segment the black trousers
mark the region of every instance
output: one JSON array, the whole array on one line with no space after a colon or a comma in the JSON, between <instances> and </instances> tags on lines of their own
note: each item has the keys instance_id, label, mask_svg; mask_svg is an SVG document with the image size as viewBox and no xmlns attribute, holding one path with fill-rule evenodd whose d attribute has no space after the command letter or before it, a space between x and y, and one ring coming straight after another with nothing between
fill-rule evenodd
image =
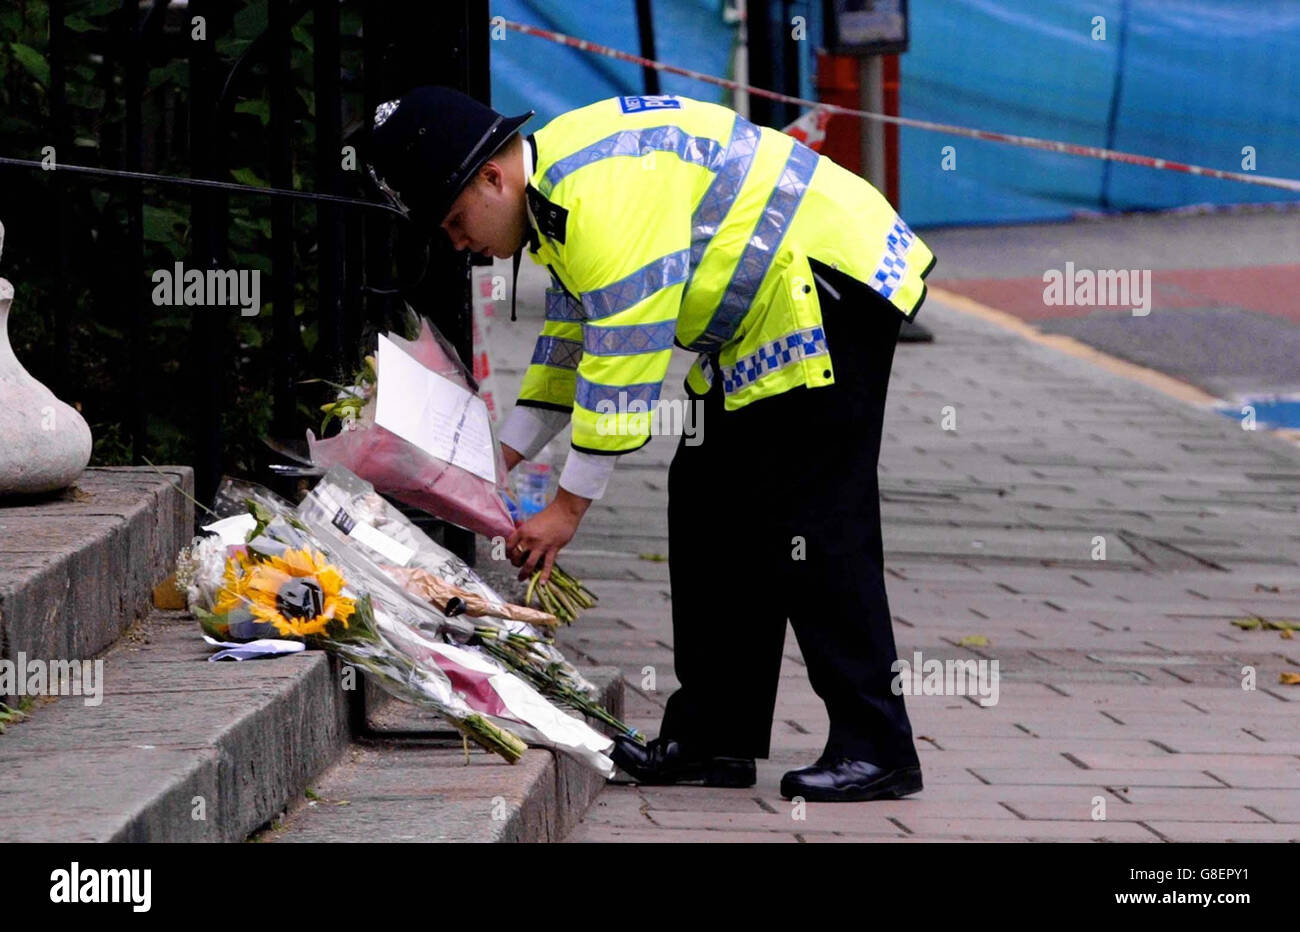
<instances>
[{"instance_id":1,"label":"black trousers","mask_svg":"<svg viewBox=\"0 0 1300 932\"><path fill-rule=\"evenodd\" d=\"M888 380L902 315L874 291L842 278L818 286L835 384L790 390L729 413L723 409L722 381L715 370L712 388L703 398L702 442L692 447L681 440L669 471L669 546L676 676L682 686L669 698L660 733L701 754L767 758L788 618L794 629L812 687L828 709L831 729L824 753L894 767L919 763L903 699L890 691L896 651L884 581L877 468Z\"/></svg>"}]
</instances>

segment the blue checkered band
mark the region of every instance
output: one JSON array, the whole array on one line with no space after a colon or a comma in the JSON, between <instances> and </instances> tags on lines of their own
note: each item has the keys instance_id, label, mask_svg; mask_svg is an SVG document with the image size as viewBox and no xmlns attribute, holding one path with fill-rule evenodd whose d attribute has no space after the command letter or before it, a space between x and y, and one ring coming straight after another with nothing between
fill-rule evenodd
<instances>
[{"instance_id":1,"label":"blue checkered band","mask_svg":"<svg viewBox=\"0 0 1300 932\"><path fill-rule=\"evenodd\" d=\"M710 356L706 353L701 353L696 360L705 383L711 388L713 383L713 368L710 362Z\"/></svg>"},{"instance_id":2,"label":"blue checkered band","mask_svg":"<svg viewBox=\"0 0 1300 932\"><path fill-rule=\"evenodd\" d=\"M531 364L539 364L569 369L576 369L583 355L583 346L581 342L542 334L536 342Z\"/></svg>"},{"instance_id":3,"label":"blue checkered band","mask_svg":"<svg viewBox=\"0 0 1300 932\"><path fill-rule=\"evenodd\" d=\"M828 349L823 329L818 326L789 334L782 338L767 344L747 356L737 360L734 366L721 366L725 394L732 394L753 383L766 374L809 358L827 354Z\"/></svg>"},{"instance_id":4,"label":"blue checkered band","mask_svg":"<svg viewBox=\"0 0 1300 932\"><path fill-rule=\"evenodd\" d=\"M692 271L697 268L709 243L720 228L746 178L760 139L760 130L753 124L737 114L733 126L733 130L722 160L721 166L693 214L692 221L692 243L690 257L690 267Z\"/></svg>"},{"instance_id":5,"label":"blue checkered band","mask_svg":"<svg viewBox=\"0 0 1300 932\"><path fill-rule=\"evenodd\" d=\"M705 351L718 349L730 339L747 313L807 189L819 161L817 153L796 141L789 157L735 269L720 303L703 334L690 345L689 349Z\"/></svg>"},{"instance_id":6,"label":"blue checkered band","mask_svg":"<svg viewBox=\"0 0 1300 932\"><path fill-rule=\"evenodd\" d=\"M604 327L593 325L585 326L583 332L585 352L600 356L619 355L631 355L672 349L677 321L671 320L652 324Z\"/></svg>"},{"instance_id":7,"label":"blue checkered band","mask_svg":"<svg viewBox=\"0 0 1300 932\"><path fill-rule=\"evenodd\" d=\"M611 157L640 157L655 151L674 153L681 159L716 171L721 164L723 148L717 140L693 136L675 126L662 126L652 128L623 130L598 141L554 163L546 172L539 186L541 193L547 196L568 175L588 165Z\"/></svg>"},{"instance_id":8,"label":"blue checkered band","mask_svg":"<svg viewBox=\"0 0 1300 932\"><path fill-rule=\"evenodd\" d=\"M632 307L660 290L685 281L688 270L689 254L687 250L679 250L651 262L619 281L600 289L583 293L582 302L587 320L594 320L610 316Z\"/></svg>"},{"instance_id":9,"label":"blue checkered band","mask_svg":"<svg viewBox=\"0 0 1300 932\"><path fill-rule=\"evenodd\" d=\"M582 408L600 413L628 413L630 405L635 402L644 406L647 413L659 398L662 382L646 383L618 386L593 383L578 375L575 393L575 403ZM603 403L604 411L599 407Z\"/></svg>"},{"instance_id":10,"label":"blue checkered band","mask_svg":"<svg viewBox=\"0 0 1300 932\"><path fill-rule=\"evenodd\" d=\"M885 298L889 298L902 281L907 268L906 254L915 239L914 234L902 219L896 217L893 227L887 236L884 253L870 282L871 286Z\"/></svg>"},{"instance_id":11,"label":"blue checkered band","mask_svg":"<svg viewBox=\"0 0 1300 932\"><path fill-rule=\"evenodd\" d=\"M585 319L580 302L576 301L561 289L548 288L545 295L546 319L550 321L578 322Z\"/></svg>"}]
</instances>

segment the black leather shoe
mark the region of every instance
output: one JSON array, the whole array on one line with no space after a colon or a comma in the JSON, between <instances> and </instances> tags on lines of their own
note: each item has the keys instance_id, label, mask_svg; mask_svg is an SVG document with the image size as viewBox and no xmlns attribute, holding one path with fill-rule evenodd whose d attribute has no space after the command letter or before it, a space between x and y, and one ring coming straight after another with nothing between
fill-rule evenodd
<instances>
[{"instance_id":1,"label":"black leather shoe","mask_svg":"<svg viewBox=\"0 0 1300 932\"><path fill-rule=\"evenodd\" d=\"M639 783L649 785L689 784L716 787L752 787L756 781L756 768L754 759L727 757L695 757L687 755L676 740L659 738L642 746L626 735L614 737L615 746L610 755L614 762Z\"/></svg>"},{"instance_id":2,"label":"black leather shoe","mask_svg":"<svg viewBox=\"0 0 1300 932\"><path fill-rule=\"evenodd\" d=\"M927 328L921 324L906 319L901 322L898 342L911 343L921 342L925 343L934 342L934 334Z\"/></svg>"},{"instance_id":3,"label":"black leather shoe","mask_svg":"<svg viewBox=\"0 0 1300 932\"><path fill-rule=\"evenodd\" d=\"M798 796L807 801L864 801L883 798L899 798L920 791L923 787L920 766L910 766L893 769L883 769L867 761L858 761L841 758L822 758L813 766L785 773L779 786L782 796L788 799Z\"/></svg>"}]
</instances>

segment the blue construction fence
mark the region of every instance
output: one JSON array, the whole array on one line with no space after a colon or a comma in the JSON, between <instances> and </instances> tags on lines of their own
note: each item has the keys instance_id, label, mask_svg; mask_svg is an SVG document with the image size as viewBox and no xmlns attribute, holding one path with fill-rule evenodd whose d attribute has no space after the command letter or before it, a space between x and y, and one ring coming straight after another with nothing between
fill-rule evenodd
<instances>
[{"instance_id":1,"label":"blue construction fence","mask_svg":"<svg viewBox=\"0 0 1300 932\"><path fill-rule=\"evenodd\" d=\"M1110 148L1221 169L1300 179L1300 2L1293 0L987 0L911 0L911 49L902 57L901 109L907 117ZM1156 210L1192 205L1300 201L1281 190L1021 148L904 127L900 135L901 210L913 226L1064 220L1082 211ZM562 111L617 94L642 93L641 68L513 32L493 46L493 100L503 112L536 109L538 126ZM724 19L721 0L653 0L658 57L663 61L721 76L729 75L736 28ZM492 13L636 53L638 46L634 0L500 0L492 4ZM802 52L802 96L815 97L815 51L821 35L820 2L793 5L807 19L809 39ZM720 88L664 74L662 91L728 103ZM779 10L782 4L750 0L751 12Z\"/></svg>"}]
</instances>

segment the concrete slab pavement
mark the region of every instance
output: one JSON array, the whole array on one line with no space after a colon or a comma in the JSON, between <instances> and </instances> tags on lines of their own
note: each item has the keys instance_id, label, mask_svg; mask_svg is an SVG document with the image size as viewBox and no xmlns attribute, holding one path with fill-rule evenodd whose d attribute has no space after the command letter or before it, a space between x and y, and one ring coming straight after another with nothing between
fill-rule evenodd
<instances>
[{"instance_id":1,"label":"concrete slab pavement","mask_svg":"<svg viewBox=\"0 0 1300 932\"><path fill-rule=\"evenodd\" d=\"M1300 649L1276 630L1243 630L1235 620L1300 618L1300 535L1296 523L1300 454L1294 447L943 305L932 297L922 314L940 336L936 344L898 347L880 466L889 593L900 657L999 662L998 704L984 707L975 695L920 695L907 699L927 786L903 801L797 807L776 793L781 773L817 758L827 726L824 709L808 685L795 640L788 636L770 760L761 761L753 790L607 786L570 841L1081 840L1300 840L1300 813L1290 802L1300 783L1299 687L1280 684L1280 673L1300 671ZM597 590L602 602L559 639L574 659L620 667L627 682L627 719L653 736L672 688L670 595L663 564L642 558L648 552L670 555L661 517L675 438L661 437L622 461L607 496L595 506L562 560ZM494 325L489 337L503 398L512 398L541 319L539 275L530 269L521 279L520 323ZM665 395L676 398L689 357L677 355Z\"/></svg>"},{"instance_id":2,"label":"concrete slab pavement","mask_svg":"<svg viewBox=\"0 0 1300 932\"><path fill-rule=\"evenodd\" d=\"M941 259L929 283L1029 321L1047 333L1067 335L1103 351L1185 379L1226 400L1300 392L1300 373L1294 362L1300 349L1300 305L1294 297L1300 282L1300 214L1294 204L1288 207L1111 216L1067 223L923 230L922 234ZM1069 262L1075 270L1135 270L1149 273L1148 313L1136 317L1128 308L1045 303L1045 272L1065 272Z\"/></svg>"}]
</instances>

